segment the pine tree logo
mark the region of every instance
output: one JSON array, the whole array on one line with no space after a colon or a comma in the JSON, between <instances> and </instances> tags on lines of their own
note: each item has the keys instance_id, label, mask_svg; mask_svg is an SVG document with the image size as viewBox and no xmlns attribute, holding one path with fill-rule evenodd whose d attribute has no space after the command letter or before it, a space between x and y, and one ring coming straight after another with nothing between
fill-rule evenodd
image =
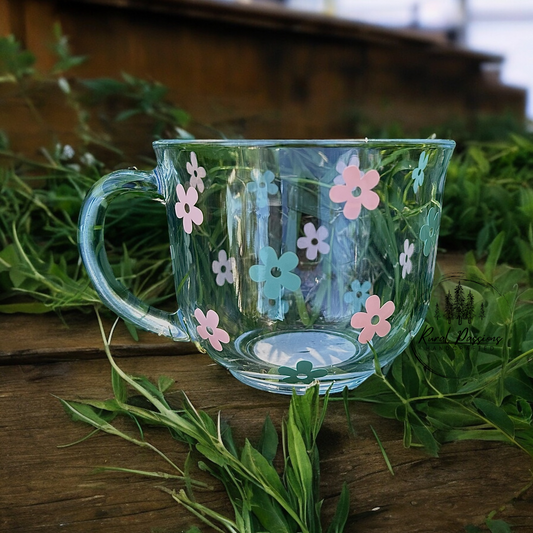
<instances>
[{"instance_id":1,"label":"pine tree logo","mask_svg":"<svg viewBox=\"0 0 533 533\"><path fill-rule=\"evenodd\" d=\"M437 302L435 309L435 318L438 319L443 316L450 326L453 320L457 320L458 325L462 325L464 320L471 324L476 316L482 320L486 313L484 302L482 302L476 315L474 296L472 291L467 291L466 295L463 287L459 281L452 294L451 290L445 293L444 308L442 312Z\"/></svg>"}]
</instances>

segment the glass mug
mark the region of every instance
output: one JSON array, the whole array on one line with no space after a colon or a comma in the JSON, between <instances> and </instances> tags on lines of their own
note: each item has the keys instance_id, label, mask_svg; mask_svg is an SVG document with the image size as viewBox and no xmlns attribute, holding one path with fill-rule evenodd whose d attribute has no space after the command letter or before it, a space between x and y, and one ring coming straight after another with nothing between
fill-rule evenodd
<instances>
[{"instance_id":1,"label":"glass mug","mask_svg":"<svg viewBox=\"0 0 533 533\"><path fill-rule=\"evenodd\" d=\"M118 315L143 329L181 341L190 341L241 381L262 390L280 393L304 392L310 385L319 381L321 393L355 387L375 371L375 356L383 368L404 350L423 324L430 300L446 170L455 145L452 140L424 140L164 140L153 143L158 162L154 171L118 170L104 177L89 191L80 215L79 242L81 255L89 275L102 301ZM118 195L129 193L150 195L166 205L178 309L174 314L151 307L134 296L113 275L104 250L104 222L107 204Z\"/></svg>"}]
</instances>

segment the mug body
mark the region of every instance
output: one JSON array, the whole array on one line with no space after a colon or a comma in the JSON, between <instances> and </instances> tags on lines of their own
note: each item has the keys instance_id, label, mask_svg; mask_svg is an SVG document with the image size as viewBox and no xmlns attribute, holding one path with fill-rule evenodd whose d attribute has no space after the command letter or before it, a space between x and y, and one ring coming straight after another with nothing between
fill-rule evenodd
<instances>
[{"instance_id":1,"label":"mug body","mask_svg":"<svg viewBox=\"0 0 533 533\"><path fill-rule=\"evenodd\" d=\"M453 141L428 140L332 141L184 141L155 141L154 146L158 163L154 173L168 212L171 255L181 324L196 345L243 382L260 389L284 393L303 390L318 380L321 392L354 388L374 372L377 363L383 368L405 349L424 321L429 303L434 271L445 174L454 145Z\"/></svg>"}]
</instances>

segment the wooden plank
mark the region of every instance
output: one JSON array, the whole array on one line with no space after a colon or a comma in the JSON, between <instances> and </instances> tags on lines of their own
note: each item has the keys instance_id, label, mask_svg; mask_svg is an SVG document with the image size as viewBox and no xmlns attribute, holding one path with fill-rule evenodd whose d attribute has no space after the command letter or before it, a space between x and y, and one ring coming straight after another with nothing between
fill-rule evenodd
<instances>
[{"instance_id":1,"label":"wooden plank","mask_svg":"<svg viewBox=\"0 0 533 533\"><path fill-rule=\"evenodd\" d=\"M112 436L99 435L73 447L59 448L88 434L87 426L70 421L53 395L65 398L89 397L101 399L111 396L109 363L105 360L79 360L39 365L11 365L0 368L0 407L2 411L0 438L0 530L12 533L52 532L89 533L104 531L131 533L154 531L176 533L197 522L155 486L157 481L121 473L93 473L93 469L102 465L145 469L164 470L166 465L152 454ZM527 533L533 530L533 493L529 490L513 500L530 481L527 457L515 448L497 443L465 442L444 446L440 458L430 458L423 451L403 448L402 429L398 423L379 418L367 406L357 405L351 411L357 435L349 435L342 402L331 402L319 442L323 468L321 485L327 516L331 516L342 482L347 481L351 495L350 521L346 531L362 533L392 531L396 533L461 532L467 523L481 523L490 511L507 505L510 522L516 522L515 533ZM220 410L232 426L237 440L258 438L262 421L268 412L278 428L288 405L289 398L258 391L242 385L203 354L175 358L150 356L124 359L119 363L127 372L155 377L162 374L175 378L196 406L215 414ZM183 464L187 450L171 440L164 430L148 430L146 438L171 455L178 464ZM221 512L230 513L228 504L220 487L215 482L213 491L197 491L197 500ZM394 468L394 477L389 473L370 429L370 423L377 430ZM124 429L136 433L135 426L125 424Z\"/></svg>"},{"instance_id":2,"label":"wooden plank","mask_svg":"<svg viewBox=\"0 0 533 533\"><path fill-rule=\"evenodd\" d=\"M4 315L0 314L0 365L14 363L21 364L74 359L105 358L102 339L95 313L85 314L77 312L69 312L61 316L51 313L37 317L23 314ZM139 340L136 342L126 328L121 320L113 335L114 353L119 357L126 355L132 356L150 353L158 355L177 355L187 353L197 353L196 349L192 343L178 342L148 332L138 331ZM112 320L104 318L106 331L110 331Z\"/></svg>"}]
</instances>

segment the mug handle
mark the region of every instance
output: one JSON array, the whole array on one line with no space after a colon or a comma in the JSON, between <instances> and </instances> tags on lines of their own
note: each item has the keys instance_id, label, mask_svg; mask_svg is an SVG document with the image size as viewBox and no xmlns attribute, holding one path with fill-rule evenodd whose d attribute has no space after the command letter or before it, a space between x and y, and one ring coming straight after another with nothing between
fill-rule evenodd
<instances>
[{"instance_id":1,"label":"mug handle","mask_svg":"<svg viewBox=\"0 0 533 533\"><path fill-rule=\"evenodd\" d=\"M113 273L106 254L104 239L104 222L109 203L115 198L124 194L141 194L161 198L155 173L128 169L115 171L101 178L88 192L81 209L78 230L78 243L81 256L90 279L103 303L122 318L145 330L180 341L190 341L189 336L180 323L178 311L171 313L150 306L131 293L122 283L118 281Z\"/></svg>"}]
</instances>

